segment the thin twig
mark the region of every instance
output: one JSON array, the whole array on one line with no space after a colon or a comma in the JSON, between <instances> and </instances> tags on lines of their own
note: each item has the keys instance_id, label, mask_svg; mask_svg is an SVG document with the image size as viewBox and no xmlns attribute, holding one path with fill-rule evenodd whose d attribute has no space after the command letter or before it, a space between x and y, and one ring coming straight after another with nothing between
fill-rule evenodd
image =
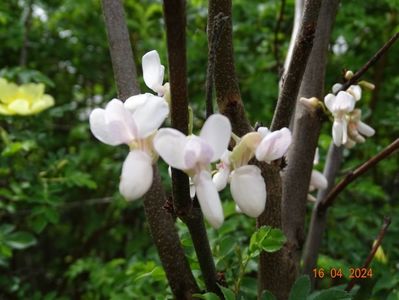
<instances>
[{"instance_id":1,"label":"thin twig","mask_svg":"<svg viewBox=\"0 0 399 300\"><path fill-rule=\"evenodd\" d=\"M216 51L219 43L220 37L222 33L225 26L226 21L228 20L228 16L224 16L222 12L221 12L214 17L213 28L208 28L212 31L208 33L211 37L209 40L208 55L208 59L206 81L206 88L205 92L206 102L206 116L207 118L214 113L213 106L213 93L214 77L214 73L216 61Z\"/></svg>"},{"instance_id":2,"label":"thin twig","mask_svg":"<svg viewBox=\"0 0 399 300\"><path fill-rule=\"evenodd\" d=\"M279 14L274 32L274 56L276 61L277 71L278 72L280 72L281 68L281 64L279 52L279 40L278 36L280 32L281 25L284 17L284 12L285 8L286 0L281 0L281 4Z\"/></svg>"},{"instance_id":3,"label":"thin twig","mask_svg":"<svg viewBox=\"0 0 399 300\"><path fill-rule=\"evenodd\" d=\"M369 61L365 64L353 75L351 79L344 83L340 90L341 91L343 91L349 88L349 86L357 82L364 73L368 71L368 69L374 65L390 48L398 39L399 37L399 32L398 32L392 36L374 55Z\"/></svg>"},{"instance_id":4,"label":"thin twig","mask_svg":"<svg viewBox=\"0 0 399 300\"><path fill-rule=\"evenodd\" d=\"M372 247L368 256L362 268L367 269L370 265L377 251L380 246L385 235L391 222L391 218L389 217L384 217L383 225L382 226L379 232L375 242ZM351 281L350 281L345 289L347 292L351 291L358 279L358 278L353 277Z\"/></svg>"},{"instance_id":5,"label":"thin twig","mask_svg":"<svg viewBox=\"0 0 399 300\"><path fill-rule=\"evenodd\" d=\"M382 160L386 158L396 150L399 149L399 138L398 138L383 150L359 166L353 171L349 173L334 187L324 200L319 203L317 208L319 212L324 211L333 204L334 201L341 192L352 182L370 169L376 165Z\"/></svg>"}]
</instances>

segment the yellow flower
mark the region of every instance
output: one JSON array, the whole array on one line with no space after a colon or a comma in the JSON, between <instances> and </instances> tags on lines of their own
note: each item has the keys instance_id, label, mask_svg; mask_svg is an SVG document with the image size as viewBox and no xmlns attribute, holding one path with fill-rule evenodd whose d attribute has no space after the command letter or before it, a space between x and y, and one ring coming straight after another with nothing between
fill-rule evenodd
<instances>
[{"instance_id":1,"label":"yellow flower","mask_svg":"<svg viewBox=\"0 0 399 300\"><path fill-rule=\"evenodd\" d=\"M54 105L54 100L52 96L44 93L45 88L44 84L29 83L21 85L16 85L15 83L9 82L3 78L0 78L0 114L7 115L29 115L36 114Z\"/></svg>"}]
</instances>

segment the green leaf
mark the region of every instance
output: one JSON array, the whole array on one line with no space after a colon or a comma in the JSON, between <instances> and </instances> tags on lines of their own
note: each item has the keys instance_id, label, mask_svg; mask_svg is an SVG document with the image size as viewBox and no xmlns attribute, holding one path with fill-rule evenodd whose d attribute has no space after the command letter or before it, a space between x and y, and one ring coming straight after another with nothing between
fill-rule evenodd
<instances>
[{"instance_id":1,"label":"green leaf","mask_svg":"<svg viewBox=\"0 0 399 300\"><path fill-rule=\"evenodd\" d=\"M7 236L6 243L9 246L14 249L23 249L27 248L36 244L37 242L36 238L30 233L21 231L10 234L10 235Z\"/></svg>"},{"instance_id":2,"label":"green leaf","mask_svg":"<svg viewBox=\"0 0 399 300\"><path fill-rule=\"evenodd\" d=\"M275 252L281 249L285 242L286 242L286 238L283 233L280 229L279 229L274 228L269 231L268 237L267 235L263 240L261 244L264 251L269 252Z\"/></svg>"},{"instance_id":3,"label":"green leaf","mask_svg":"<svg viewBox=\"0 0 399 300\"><path fill-rule=\"evenodd\" d=\"M235 300L236 298L235 293L231 290L227 288L220 285L219 286L225 298L225 300Z\"/></svg>"},{"instance_id":4,"label":"green leaf","mask_svg":"<svg viewBox=\"0 0 399 300\"><path fill-rule=\"evenodd\" d=\"M315 292L308 297L307 300L348 300L352 299L352 298L349 293L346 292L340 289L334 287L329 289Z\"/></svg>"},{"instance_id":5,"label":"green leaf","mask_svg":"<svg viewBox=\"0 0 399 300\"><path fill-rule=\"evenodd\" d=\"M266 290L264 290L261 297L262 300L276 300L276 298L270 291Z\"/></svg>"},{"instance_id":6,"label":"green leaf","mask_svg":"<svg viewBox=\"0 0 399 300\"><path fill-rule=\"evenodd\" d=\"M290 292L289 299L290 300L299 300L306 299L306 298L310 292L311 286L309 276L305 275L301 275L295 282Z\"/></svg>"},{"instance_id":7,"label":"green leaf","mask_svg":"<svg viewBox=\"0 0 399 300\"><path fill-rule=\"evenodd\" d=\"M218 296L214 293L206 293L204 294L193 294L194 299L198 299L213 300L220 300L219 296Z\"/></svg>"}]
</instances>

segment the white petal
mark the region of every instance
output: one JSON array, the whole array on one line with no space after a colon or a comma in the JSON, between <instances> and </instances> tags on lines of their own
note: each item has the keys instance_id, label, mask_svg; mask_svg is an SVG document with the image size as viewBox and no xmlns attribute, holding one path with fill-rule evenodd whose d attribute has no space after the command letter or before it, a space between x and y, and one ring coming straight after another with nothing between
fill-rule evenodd
<instances>
[{"instance_id":1,"label":"white petal","mask_svg":"<svg viewBox=\"0 0 399 300\"><path fill-rule=\"evenodd\" d=\"M153 142L154 147L158 153L166 163L175 168L186 171L187 167L184 161L184 151L187 141L186 136L178 130L170 128L165 128L159 130L156 135Z\"/></svg>"},{"instance_id":2,"label":"white petal","mask_svg":"<svg viewBox=\"0 0 399 300\"><path fill-rule=\"evenodd\" d=\"M349 138L348 139L347 141L344 145L345 147L349 149L353 148L356 144L356 142Z\"/></svg>"},{"instance_id":3,"label":"white petal","mask_svg":"<svg viewBox=\"0 0 399 300\"><path fill-rule=\"evenodd\" d=\"M273 132L267 135L261 142L258 146L256 150L256 158L260 161L264 161L269 162L281 158L287 151L292 141L291 133L289 129L285 127L281 129Z\"/></svg>"},{"instance_id":4,"label":"white petal","mask_svg":"<svg viewBox=\"0 0 399 300\"><path fill-rule=\"evenodd\" d=\"M328 185L328 183L326 177L320 172L316 170L312 170L310 182L310 185L314 187L316 189L326 189Z\"/></svg>"},{"instance_id":5,"label":"white petal","mask_svg":"<svg viewBox=\"0 0 399 300\"><path fill-rule=\"evenodd\" d=\"M107 105L105 109L105 119L108 129L109 134L113 139L119 143L123 143L128 144L133 140L137 134L137 129L133 119L131 115L128 110L126 110L122 102L117 99L112 99Z\"/></svg>"},{"instance_id":6,"label":"white petal","mask_svg":"<svg viewBox=\"0 0 399 300\"><path fill-rule=\"evenodd\" d=\"M194 184L191 182L190 183L189 187L190 191L190 197L192 200L195 196L196 192Z\"/></svg>"},{"instance_id":7,"label":"white petal","mask_svg":"<svg viewBox=\"0 0 399 300\"><path fill-rule=\"evenodd\" d=\"M333 125L332 129L332 133L334 144L338 147L345 143L347 141L343 142L344 136L345 134L346 136L346 123L344 120L340 119L335 119Z\"/></svg>"},{"instance_id":8,"label":"white petal","mask_svg":"<svg viewBox=\"0 0 399 300\"><path fill-rule=\"evenodd\" d=\"M210 145L213 150L213 154L212 161L213 162L220 158L226 149L229 143L231 135L231 126L230 122L228 118L220 114L213 114L206 120L200 133L200 137L206 141Z\"/></svg>"},{"instance_id":9,"label":"white petal","mask_svg":"<svg viewBox=\"0 0 399 300\"><path fill-rule=\"evenodd\" d=\"M216 173L215 173L212 179L217 189L217 191L222 191L227 185L230 173L230 170L227 168L223 168Z\"/></svg>"},{"instance_id":10,"label":"white petal","mask_svg":"<svg viewBox=\"0 0 399 300\"><path fill-rule=\"evenodd\" d=\"M337 95L333 104L333 108L332 112L334 113L339 112L351 112L354 108L356 100L355 99L352 95L346 92L342 91Z\"/></svg>"},{"instance_id":11,"label":"white petal","mask_svg":"<svg viewBox=\"0 0 399 300\"><path fill-rule=\"evenodd\" d=\"M96 108L91 112L89 120L90 124L90 127L91 131L96 138L102 142L106 144L114 146L120 144L121 144L121 142L113 139L112 135L109 134L108 129L105 118L105 111L104 109Z\"/></svg>"},{"instance_id":12,"label":"white petal","mask_svg":"<svg viewBox=\"0 0 399 300\"><path fill-rule=\"evenodd\" d=\"M335 95L342 87L342 84L338 83L337 83L333 85L332 87L332 91Z\"/></svg>"},{"instance_id":13,"label":"white petal","mask_svg":"<svg viewBox=\"0 0 399 300\"><path fill-rule=\"evenodd\" d=\"M151 134L160 127L168 115L169 113L169 107L167 103L164 98L160 97L147 93L130 97L126 101L124 105L131 112L137 127L137 134L138 138L145 138Z\"/></svg>"},{"instance_id":14,"label":"white petal","mask_svg":"<svg viewBox=\"0 0 399 300\"><path fill-rule=\"evenodd\" d=\"M375 130L373 128L361 121L360 120L357 124L357 128L360 133L361 134L367 137L370 137L374 135L375 134Z\"/></svg>"},{"instance_id":15,"label":"white petal","mask_svg":"<svg viewBox=\"0 0 399 300\"><path fill-rule=\"evenodd\" d=\"M212 149L208 143L202 139L194 135L190 135L187 140L184 151L184 161L187 168L190 169L194 168L196 164L201 163L199 164L207 165L210 163L214 153Z\"/></svg>"},{"instance_id":16,"label":"white petal","mask_svg":"<svg viewBox=\"0 0 399 300\"><path fill-rule=\"evenodd\" d=\"M137 150L135 151L131 151L125 160L123 164L121 177L119 187L120 192L124 197L127 201L135 200L141 197L148 191L151 186L153 178L153 174L152 163L151 157L146 153L142 151Z\"/></svg>"},{"instance_id":17,"label":"white petal","mask_svg":"<svg viewBox=\"0 0 399 300\"><path fill-rule=\"evenodd\" d=\"M147 53L143 56L142 61L143 75L145 83L149 88L156 92L162 88L164 69L160 62L160 58L157 51L154 50Z\"/></svg>"},{"instance_id":18,"label":"white petal","mask_svg":"<svg viewBox=\"0 0 399 300\"><path fill-rule=\"evenodd\" d=\"M347 89L347 93L348 91L355 99L357 101L361 99L362 91L360 86L358 85L352 85Z\"/></svg>"},{"instance_id":19,"label":"white petal","mask_svg":"<svg viewBox=\"0 0 399 300\"><path fill-rule=\"evenodd\" d=\"M263 138L268 134L270 133L269 129L266 127L259 127L257 131L259 134L260 132L261 137Z\"/></svg>"},{"instance_id":20,"label":"white petal","mask_svg":"<svg viewBox=\"0 0 399 300\"><path fill-rule=\"evenodd\" d=\"M336 96L333 94L330 93L326 95L324 99L324 102L327 108L330 112L333 112L333 105L335 101Z\"/></svg>"},{"instance_id":21,"label":"white petal","mask_svg":"<svg viewBox=\"0 0 399 300\"><path fill-rule=\"evenodd\" d=\"M266 202L266 186L262 176L259 168L255 166L251 165L247 165L237 169L232 173L230 187L232 196L234 200L240 208L242 212L252 217L257 217L264 211Z\"/></svg>"},{"instance_id":22,"label":"white petal","mask_svg":"<svg viewBox=\"0 0 399 300\"><path fill-rule=\"evenodd\" d=\"M315 154L313 162L313 165L317 165L319 162L319 149L320 148L316 147Z\"/></svg>"},{"instance_id":23,"label":"white petal","mask_svg":"<svg viewBox=\"0 0 399 300\"><path fill-rule=\"evenodd\" d=\"M204 216L207 220L214 228L218 228L222 225L224 218L223 211L219 195L217 191L215 186L212 181L211 174L207 171L201 171L201 173L197 174L193 179L199 203Z\"/></svg>"}]
</instances>

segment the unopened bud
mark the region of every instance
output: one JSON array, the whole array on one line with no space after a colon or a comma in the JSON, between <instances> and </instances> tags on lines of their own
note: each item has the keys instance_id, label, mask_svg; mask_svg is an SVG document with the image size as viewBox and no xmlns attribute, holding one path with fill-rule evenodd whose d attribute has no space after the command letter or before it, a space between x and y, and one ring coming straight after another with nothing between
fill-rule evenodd
<instances>
[{"instance_id":1,"label":"unopened bud","mask_svg":"<svg viewBox=\"0 0 399 300\"><path fill-rule=\"evenodd\" d=\"M346 80L350 80L353 76L354 74L351 70L347 70L349 71L346 71L345 76L344 76Z\"/></svg>"},{"instance_id":2,"label":"unopened bud","mask_svg":"<svg viewBox=\"0 0 399 300\"><path fill-rule=\"evenodd\" d=\"M315 97L308 98L302 97L301 96L300 101L305 107L306 107L312 111L316 109L319 105L319 99L318 99Z\"/></svg>"},{"instance_id":3,"label":"unopened bud","mask_svg":"<svg viewBox=\"0 0 399 300\"><path fill-rule=\"evenodd\" d=\"M358 84L362 87L370 90L374 90L375 89L375 85L374 84L367 81L363 81L365 80L361 81Z\"/></svg>"}]
</instances>

